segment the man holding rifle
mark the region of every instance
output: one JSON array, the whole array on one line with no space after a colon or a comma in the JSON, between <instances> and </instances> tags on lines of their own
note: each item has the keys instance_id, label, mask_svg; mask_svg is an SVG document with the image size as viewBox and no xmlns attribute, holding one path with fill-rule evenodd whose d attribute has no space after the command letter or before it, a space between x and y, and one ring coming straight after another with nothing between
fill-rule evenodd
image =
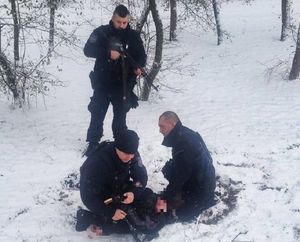
<instances>
[{"instance_id":1,"label":"man holding rifle","mask_svg":"<svg viewBox=\"0 0 300 242\"><path fill-rule=\"evenodd\" d=\"M145 65L146 61L146 56L142 41L138 32L132 29L129 24L129 10L123 5L118 5L115 9L111 20L108 25L103 25L95 29L90 36L84 48L84 54L88 57L96 58L94 69L90 74L91 81L94 92L88 107L91 114L91 119L87 134L88 147L84 153L87 157L96 149L100 140L103 135L103 122L110 103L113 105L113 116L112 127L114 138L119 133L127 129L126 122L126 116L129 109L138 107L137 96L133 93L133 89L136 83L136 77L142 75L142 69Z\"/></svg>"}]
</instances>

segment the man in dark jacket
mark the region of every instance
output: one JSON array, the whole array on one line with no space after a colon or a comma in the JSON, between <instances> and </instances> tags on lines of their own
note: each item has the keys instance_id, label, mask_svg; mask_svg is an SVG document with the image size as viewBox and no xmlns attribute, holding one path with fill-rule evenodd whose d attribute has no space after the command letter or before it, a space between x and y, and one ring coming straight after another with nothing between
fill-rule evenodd
<instances>
[{"instance_id":1,"label":"man in dark jacket","mask_svg":"<svg viewBox=\"0 0 300 242\"><path fill-rule=\"evenodd\" d=\"M214 192L216 184L215 177L215 171L210 154L201 136L196 132L184 126L183 126L176 113L170 111L166 111L159 117L159 124L160 132L165 136L162 144L168 147L172 147L172 158L165 165L162 170L165 177L169 182L162 196L164 198L158 201L158 209L163 208L165 199L168 210L176 211L176 215L182 220L189 220L199 215L201 211L211 206L214 200Z\"/></svg>"},{"instance_id":2,"label":"man in dark jacket","mask_svg":"<svg viewBox=\"0 0 300 242\"><path fill-rule=\"evenodd\" d=\"M98 143L103 135L103 122L110 103L112 103L113 109L113 116L112 127L114 138L120 132L127 129L126 122L126 115L130 108L134 108L138 106L136 95L132 92L136 82L136 77L142 74L141 68L145 66L146 60L146 56L142 41L138 32L130 28L128 23L129 19L129 10L123 5L119 5L115 9L111 20L108 25L103 25L95 29L90 36L84 48L84 54L88 57L96 58L94 69L90 74L91 81L94 92L87 109L91 112L91 118L89 128L87 134L87 142L90 142L84 155L88 156L98 145ZM128 56L125 55L123 50L125 50Z\"/></svg>"},{"instance_id":3,"label":"man in dark jacket","mask_svg":"<svg viewBox=\"0 0 300 242\"><path fill-rule=\"evenodd\" d=\"M84 204L94 216L96 224L102 228L109 230L117 224L121 224L121 228L128 225L122 221L126 216L126 211L123 210L122 205L130 204L134 206L135 202L138 201L145 188L148 179L146 169L143 164L140 156L138 152L138 136L133 130L126 130L119 134L116 138L114 142L102 142L96 150L89 156L80 169L80 193L82 201ZM118 196L122 198L122 204L111 203L107 205L103 202L107 200ZM86 229L86 226L83 226L78 223L76 229L79 231ZM80 210L77 218L80 216Z\"/></svg>"}]
</instances>

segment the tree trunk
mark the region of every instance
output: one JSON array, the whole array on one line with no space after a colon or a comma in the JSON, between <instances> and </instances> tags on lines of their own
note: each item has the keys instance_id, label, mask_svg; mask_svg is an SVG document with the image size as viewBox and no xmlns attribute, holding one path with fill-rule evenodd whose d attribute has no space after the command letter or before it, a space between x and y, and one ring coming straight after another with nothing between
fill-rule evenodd
<instances>
[{"instance_id":1,"label":"tree trunk","mask_svg":"<svg viewBox=\"0 0 300 242\"><path fill-rule=\"evenodd\" d=\"M18 1L16 0L10 0L11 6L11 12L13 20L14 38L14 63L13 67L2 52L2 64L3 69L4 67L4 71L6 74L6 80L8 88L12 91L14 99L14 104L19 106L20 108L24 102L24 94L23 96L25 90L21 90L21 89L18 84L17 75L16 75L18 67L18 63L20 59L19 48L19 44L20 24L19 13L17 5L18 5Z\"/></svg>"},{"instance_id":2,"label":"tree trunk","mask_svg":"<svg viewBox=\"0 0 300 242\"><path fill-rule=\"evenodd\" d=\"M150 10L155 24L156 32L156 41L155 54L154 61L152 65L151 69L148 75L148 81L151 83L150 86L147 82L144 82L144 83L141 95L141 100L146 101L148 100L151 88L151 85L152 84L161 67L162 54L163 44L163 26L156 5L155 0L150 0L149 3Z\"/></svg>"},{"instance_id":3,"label":"tree trunk","mask_svg":"<svg viewBox=\"0 0 300 242\"><path fill-rule=\"evenodd\" d=\"M49 41L48 54L52 52L54 47L54 34L55 26L54 28L55 19L56 1L51 1L49 5L50 5L50 18L49 35Z\"/></svg>"},{"instance_id":4,"label":"tree trunk","mask_svg":"<svg viewBox=\"0 0 300 242\"><path fill-rule=\"evenodd\" d=\"M297 39L297 42L295 55L293 61L292 68L289 76L289 80L294 80L299 77L300 69L300 23L299 23Z\"/></svg>"},{"instance_id":5,"label":"tree trunk","mask_svg":"<svg viewBox=\"0 0 300 242\"><path fill-rule=\"evenodd\" d=\"M1 41L2 29L3 25L0 24L0 51L1 53L2 40Z\"/></svg>"},{"instance_id":6,"label":"tree trunk","mask_svg":"<svg viewBox=\"0 0 300 242\"><path fill-rule=\"evenodd\" d=\"M288 28L290 24L290 0L283 0L281 1L282 17L282 25L281 36L280 40L283 41L285 41L286 40Z\"/></svg>"},{"instance_id":7,"label":"tree trunk","mask_svg":"<svg viewBox=\"0 0 300 242\"><path fill-rule=\"evenodd\" d=\"M145 6L138 21L137 20L136 28L136 32L137 30L140 34L141 32L143 27L147 19L148 15L150 11L150 7L149 0L146 0L145 5Z\"/></svg>"},{"instance_id":8,"label":"tree trunk","mask_svg":"<svg viewBox=\"0 0 300 242\"><path fill-rule=\"evenodd\" d=\"M220 7L218 1L219 0L212 0L213 9L216 25L217 34L218 38L217 43L219 46L223 40L223 33L221 28L220 15Z\"/></svg>"},{"instance_id":9,"label":"tree trunk","mask_svg":"<svg viewBox=\"0 0 300 242\"><path fill-rule=\"evenodd\" d=\"M0 73L3 80L5 84L8 88L13 94L14 99L17 100L19 99L19 93L17 89L17 86L14 72L11 64L3 52L0 52Z\"/></svg>"},{"instance_id":10,"label":"tree trunk","mask_svg":"<svg viewBox=\"0 0 300 242\"><path fill-rule=\"evenodd\" d=\"M170 27L169 40L172 41L176 40L176 36L177 22L177 0L170 0Z\"/></svg>"},{"instance_id":11,"label":"tree trunk","mask_svg":"<svg viewBox=\"0 0 300 242\"><path fill-rule=\"evenodd\" d=\"M19 59L19 26L18 15L16 5L16 0L11 0L11 13L13 17L14 29L14 59L16 63Z\"/></svg>"}]
</instances>

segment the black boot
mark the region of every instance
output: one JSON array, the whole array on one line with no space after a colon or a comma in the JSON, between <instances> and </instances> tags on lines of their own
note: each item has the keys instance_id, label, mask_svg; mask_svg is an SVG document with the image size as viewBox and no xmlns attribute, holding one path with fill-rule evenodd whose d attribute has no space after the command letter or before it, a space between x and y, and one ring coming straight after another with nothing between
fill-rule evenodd
<instances>
[{"instance_id":1,"label":"black boot","mask_svg":"<svg viewBox=\"0 0 300 242\"><path fill-rule=\"evenodd\" d=\"M99 144L98 142L89 142L89 143L86 149L83 153L83 156L89 157L94 151L98 148Z\"/></svg>"},{"instance_id":2,"label":"black boot","mask_svg":"<svg viewBox=\"0 0 300 242\"><path fill-rule=\"evenodd\" d=\"M91 225L95 225L100 226L103 232L103 235L108 235L108 233L103 229L102 225L104 226L105 222L106 224L106 219L102 217L100 217L87 210L81 208L77 211L76 218L76 223L75 227L76 231L80 232L86 230Z\"/></svg>"},{"instance_id":3,"label":"black boot","mask_svg":"<svg viewBox=\"0 0 300 242\"><path fill-rule=\"evenodd\" d=\"M76 231L80 232L86 230L92 223L92 214L88 211L83 209L79 209L77 212L76 219L77 219L76 224L76 228L75 226Z\"/></svg>"}]
</instances>

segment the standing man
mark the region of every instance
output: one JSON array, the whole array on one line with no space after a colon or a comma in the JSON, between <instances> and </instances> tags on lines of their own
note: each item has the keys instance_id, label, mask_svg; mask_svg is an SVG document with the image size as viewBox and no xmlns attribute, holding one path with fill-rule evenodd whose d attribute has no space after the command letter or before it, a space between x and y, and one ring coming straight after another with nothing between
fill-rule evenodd
<instances>
[{"instance_id":1,"label":"standing man","mask_svg":"<svg viewBox=\"0 0 300 242\"><path fill-rule=\"evenodd\" d=\"M201 136L196 132L182 125L182 124L176 113L169 111L165 111L159 118L159 124L160 132L164 135L163 146L172 147L172 158L165 165L162 170L165 177L169 182L169 183L162 195L162 199L158 201L156 208L160 209L164 208L166 202L168 210L175 212L179 219L186 221L195 218L203 210L213 205L214 197L214 192L216 184L215 171L210 154Z\"/></svg>"},{"instance_id":2,"label":"standing man","mask_svg":"<svg viewBox=\"0 0 300 242\"><path fill-rule=\"evenodd\" d=\"M89 156L95 150L103 134L103 122L110 103L113 107L112 131L115 138L121 132L127 129L126 122L126 115L130 108L136 108L138 105L136 95L132 92L136 82L136 77L142 74L141 68L145 66L146 60L146 56L142 41L138 32L132 29L129 24L129 10L123 5L118 5L115 9L111 20L108 25L103 25L95 29L90 36L84 48L84 54L88 57L96 58L94 69L90 74L91 83L94 92L88 107L91 114L91 119L87 134L88 147L84 155Z\"/></svg>"},{"instance_id":3,"label":"standing man","mask_svg":"<svg viewBox=\"0 0 300 242\"><path fill-rule=\"evenodd\" d=\"M131 130L125 130L118 135L114 142L102 142L99 146L86 160L80 169L80 193L82 201L89 210L91 215L91 220L85 221L80 217L85 215L85 210L78 210L77 215L78 223L77 221L76 230L81 231L86 229L89 224L94 224L94 229L103 232L112 232L116 226L122 227L126 230L127 224L123 221L127 214L124 210L122 204L127 205L136 203L144 191L148 178L146 169L141 160L138 150L138 145L139 139L136 133ZM115 197L121 197L121 204L109 203L106 205L105 201Z\"/></svg>"}]
</instances>

